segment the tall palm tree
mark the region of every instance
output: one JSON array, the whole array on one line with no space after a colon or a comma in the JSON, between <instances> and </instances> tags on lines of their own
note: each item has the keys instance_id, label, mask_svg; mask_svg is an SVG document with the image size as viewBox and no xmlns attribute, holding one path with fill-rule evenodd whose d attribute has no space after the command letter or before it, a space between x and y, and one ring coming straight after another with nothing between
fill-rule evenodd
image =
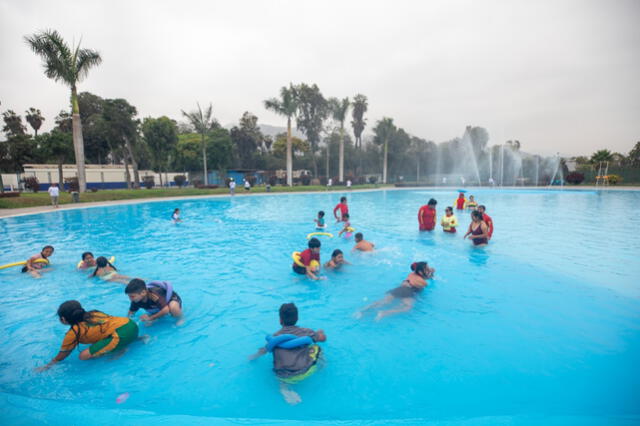
<instances>
[{"instance_id":1,"label":"tall palm tree","mask_svg":"<svg viewBox=\"0 0 640 426\"><path fill-rule=\"evenodd\" d=\"M355 142L356 148L362 149L362 141L361 136L364 129L366 125L366 120L363 115L366 113L368 108L368 104L367 97L361 94L354 95L352 106L352 119L351 124L354 132Z\"/></svg>"},{"instance_id":2,"label":"tall palm tree","mask_svg":"<svg viewBox=\"0 0 640 426\"><path fill-rule=\"evenodd\" d=\"M341 100L334 98L330 98L329 102L332 115L332 118L339 123L340 127L339 161L339 181L344 182L344 122L345 122L348 110L351 104L349 98L346 97Z\"/></svg>"},{"instance_id":3,"label":"tall palm tree","mask_svg":"<svg viewBox=\"0 0 640 426\"><path fill-rule=\"evenodd\" d=\"M25 118L26 120L34 130L35 135L33 136L37 137L38 131L42 124L45 119L42 115L40 110L32 107L30 107L29 110L25 111Z\"/></svg>"},{"instance_id":4,"label":"tall palm tree","mask_svg":"<svg viewBox=\"0 0 640 426\"><path fill-rule=\"evenodd\" d=\"M181 109L182 113L201 136L203 162L204 182L204 186L208 185L207 161L206 152L206 144L205 139L207 134L217 126L217 121L212 116L212 104L210 103L207 109L203 112L198 102L197 105L198 109L196 112L195 110L188 113Z\"/></svg>"},{"instance_id":5,"label":"tall palm tree","mask_svg":"<svg viewBox=\"0 0 640 426\"><path fill-rule=\"evenodd\" d=\"M100 54L96 51L88 49L81 49L79 42L75 47L71 47L66 43L58 32L54 30L45 30L23 38L33 51L42 58L46 76L56 81L60 81L70 87L71 91L73 140L78 176L79 191L83 193L86 189L86 181L84 147L78 101L77 84L85 78L91 68L99 65L102 61Z\"/></svg>"},{"instance_id":6,"label":"tall palm tree","mask_svg":"<svg viewBox=\"0 0 640 426\"><path fill-rule=\"evenodd\" d=\"M296 94L294 86L290 83L290 87L283 86L280 90L280 99L271 98L264 101L264 105L267 110L271 110L277 114L287 118L287 132L286 155L287 183L288 186L292 186L292 181L293 169L292 163L293 159L292 148L292 118L295 117L298 106L296 98Z\"/></svg>"},{"instance_id":7,"label":"tall palm tree","mask_svg":"<svg viewBox=\"0 0 640 426\"><path fill-rule=\"evenodd\" d=\"M387 183L388 155L388 145L397 130L392 118L383 117L383 119L378 121L376 126L374 130L375 136L374 141L378 144L384 145L383 152L383 184Z\"/></svg>"}]
</instances>

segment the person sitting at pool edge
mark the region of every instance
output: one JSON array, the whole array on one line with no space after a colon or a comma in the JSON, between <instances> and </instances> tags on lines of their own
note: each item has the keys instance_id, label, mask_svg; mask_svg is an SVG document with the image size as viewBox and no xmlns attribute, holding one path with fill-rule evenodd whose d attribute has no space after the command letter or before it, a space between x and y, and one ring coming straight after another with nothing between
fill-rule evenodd
<instances>
[{"instance_id":1,"label":"person sitting at pool edge","mask_svg":"<svg viewBox=\"0 0 640 426\"><path fill-rule=\"evenodd\" d=\"M432 198L428 201L427 205L423 205L419 210L418 214L419 226L419 231L431 231L435 228L436 220L436 210L437 201Z\"/></svg>"},{"instance_id":2,"label":"person sitting at pool edge","mask_svg":"<svg viewBox=\"0 0 640 426\"><path fill-rule=\"evenodd\" d=\"M155 320L169 314L178 319L177 325L180 325L183 314L182 307L182 301L179 295L174 291L169 283L163 282L149 282L147 285L143 280L135 278L131 280L125 288L125 292L131 302L127 316L132 317L142 307L148 314L143 314L140 318L148 326L152 325Z\"/></svg>"},{"instance_id":3,"label":"person sitting at pool edge","mask_svg":"<svg viewBox=\"0 0 640 426\"><path fill-rule=\"evenodd\" d=\"M344 216L349 213L347 202L347 198L343 196L343 197L340 198L340 202L334 207L333 213L335 218L336 218L336 222L344 221L345 220ZM339 219L337 215L337 210L340 210L341 216Z\"/></svg>"},{"instance_id":4,"label":"person sitting at pool edge","mask_svg":"<svg viewBox=\"0 0 640 426\"><path fill-rule=\"evenodd\" d=\"M298 310L294 303L286 303L281 305L279 312L280 323L283 327L273 334L273 338L280 335L291 335L299 337L309 336L314 343L288 349L277 347L273 348L273 369L280 382L280 390L286 402L293 405L301 402L300 396L294 391L289 389L287 385L297 383L312 375L317 369L317 363L322 349L314 342L326 342L326 336L323 330L313 330L296 326L298 319ZM264 347L248 358L254 360L268 352L268 348Z\"/></svg>"},{"instance_id":5,"label":"person sitting at pool edge","mask_svg":"<svg viewBox=\"0 0 640 426\"><path fill-rule=\"evenodd\" d=\"M371 252L374 250L375 244L372 243L363 239L363 233L359 232L355 234L355 239L356 243L352 250L353 251Z\"/></svg>"},{"instance_id":6,"label":"person sitting at pool edge","mask_svg":"<svg viewBox=\"0 0 640 426\"><path fill-rule=\"evenodd\" d=\"M325 212L323 211L319 211L316 219L314 219L314 221L316 224L316 229L321 230L322 230L326 227L325 222L324 215L325 217Z\"/></svg>"},{"instance_id":7,"label":"person sitting at pool edge","mask_svg":"<svg viewBox=\"0 0 640 426\"><path fill-rule=\"evenodd\" d=\"M452 207L445 207L445 216L442 217L441 222L441 226L443 227L443 231L449 233L456 233L456 227L458 224L457 218L453 213Z\"/></svg>"},{"instance_id":8,"label":"person sitting at pool edge","mask_svg":"<svg viewBox=\"0 0 640 426\"><path fill-rule=\"evenodd\" d=\"M493 222L491 217L487 214L486 213L486 207L483 205L479 205L477 209L482 215L482 220L487 224L488 228L488 238L486 239L490 240L492 236L494 228Z\"/></svg>"},{"instance_id":9,"label":"person sitting at pool edge","mask_svg":"<svg viewBox=\"0 0 640 426\"><path fill-rule=\"evenodd\" d=\"M35 254L28 259L27 260L25 265L22 269L22 273L28 272L32 277L37 278L41 278L41 273L39 272L49 264L48 258L52 255L54 251L54 247L50 245L46 245L39 254ZM36 260L43 260L47 262L36 262Z\"/></svg>"},{"instance_id":10,"label":"person sitting at pool edge","mask_svg":"<svg viewBox=\"0 0 640 426\"><path fill-rule=\"evenodd\" d=\"M337 250L334 250L331 256L331 260L327 262L324 266L327 269L339 269L342 265L349 264L344 258L343 252L339 249L335 249Z\"/></svg>"},{"instance_id":11,"label":"person sitting at pool edge","mask_svg":"<svg viewBox=\"0 0 640 426\"><path fill-rule=\"evenodd\" d=\"M131 279L131 277L125 276L117 273L117 268L108 261L106 257L101 256L96 259L96 268L91 276L92 277L99 277L102 281L117 282L124 284L127 284Z\"/></svg>"},{"instance_id":12,"label":"person sitting at pool edge","mask_svg":"<svg viewBox=\"0 0 640 426\"><path fill-rule=\"evenodd\" d=\"M93 254L90 252L84 252L81 256L81 261L79 265L77 267L78 270L82 270L87 269L91 267L95 267L96 265L96 261Z\"/></svg>"},{"instance_id":13,"label":"person sitting at pool edge","mask_svg":"<svg viewBox=\"0 0 640 426\"><path fill-rule=\"evenodd\" d=\"M315 238L311 238L308 243L308 248L300 253L299 257L300 261L304 266L300 266L295 261L292 266L293 269L297 274L304 275L313 280L318 280L320 279L315 273L310 263L314 260L320 264L320 251L321 243L319 239Z\"/></svg>"},{"instance_id":14,"label":"person sitting at pool edge","mask_svg":"<svg viewBox=\"0 0 640 426\"><path fill-rule=\"evenodd\" d=\"M78 301L72 300L63 303L59 306L57 314L61 323L70 327L63 340L60 351L54 359L44 366L36 370L43 371L68 357L73 350L80 344L91 344L90 347L80 352L79 359L84 360L92 359L123 348L137 339L138 335L138 327L136 323L128 318L111 316L96 310L86 312Z\"/></svg>"},{"instance_id":15,"label":"person sitting at pool edge","mask_svg":"<svg viewBox=\"0 0 640 426\"><path fill-rule=\"evenodd\" d=\"M416 262L411 265L412 271L401 284L401 285L387 292L387 295L382 299L371 304L354 314L356 318L361 318L366 311L389 304L396 299L400 299L402 303L401 307L384 311L379 311L375 319L377 321L385 317L407 311L413 308L417 294L423 290L427 285L427 280L433 277L435 269L428 266L427 262Z\"/></svg>"}]
</instances>

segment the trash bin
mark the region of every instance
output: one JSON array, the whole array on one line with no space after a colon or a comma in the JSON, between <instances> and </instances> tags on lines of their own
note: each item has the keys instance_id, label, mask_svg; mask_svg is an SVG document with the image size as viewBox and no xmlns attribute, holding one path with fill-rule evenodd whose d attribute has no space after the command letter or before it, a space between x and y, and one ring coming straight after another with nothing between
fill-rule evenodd
<instances>
[{"instance_id":1,"label":"trash bin","mask_svg":"<svg viewBox=\"0 0 640 426\"><path fill-rule=\"evenodd\" d=\"M77 203L81 202L80 201L80 198L79 193L80 192L74 191L71 192L72 202Z\"/></svg>"}]
</instances>

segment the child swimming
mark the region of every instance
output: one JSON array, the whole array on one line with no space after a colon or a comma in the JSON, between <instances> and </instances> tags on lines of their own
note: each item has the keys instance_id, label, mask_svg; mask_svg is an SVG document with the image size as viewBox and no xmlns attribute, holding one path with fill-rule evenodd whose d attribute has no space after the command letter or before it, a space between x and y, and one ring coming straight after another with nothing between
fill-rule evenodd
<instances>
[{"instance_id":1,"label":"child swimming","mask_svg":"<svg viewBox=\"0 0 640 426\"><path fill-rule=\"evenodd\" d=\"M441 226L443 227L443 231L449 233L456 233L456 226L458 226L458 222L456 217L453 213L453 207L445 207L445 216L442 217L441 222Z\"/></svg>"},{"instance_id":2,"label":"child swimming","mask_svg":"<svg viewBox=\"0 0 640 426\"><path fill-rule=\"evenodd\" d=\"M45 245L39 254L35 254L28 259L27 260L25 265L22 269L22 273L28 272L34 278L41 278L41 271L50 264L48 258L52 255L54 251L54 247L50 245Z\"/></svg>"},{"instance_id":3,"label":"child swimming","mask_svg":"<svg viewBox=\"0 0 640 426\"><path fill-rule=\"evenodd\" d=\"M80 270L84 270L96 266L96 260L91 252L84 252L81 256L82 261L78 264L77 269Z\"/></svg>"},{"instance_id":4,"label":"child swimming","mask_svg":"<svg viewBox=\"0 0 640 426\"><path fill-rule=\"evenodd\" d=\"M172 221L175 223L182 222L182 220L180 218L180 210L179 208L175 208L173 213L172 216Z\"/></svg>"},{"instance_id":5,"label":"child swimming","mask_svg":"<svg viewBox=\"0 0 640 426\"><path fill-rule=\"evenodd\" d=\"M99 277L102 281L117 282L127 284L132 278L124 275L122 275L117 273L116 267L111 264L105 257L101 256L96 259L96 268L91 276L92 277Z\"/></svg>"},{"instance_id":6,"label":"child swimming","mask_svg":"<svg viewBox=\"0 0 640 426\"><path fill-rule=\"evenodd\" d=\"M323 266L327 269L334 269L332 270L338 269L343 265L348 265L349 263L344 258L343 252L339 249L335 249L337 250L334 250L331 256L331 260L330 260Z\"/></svg>"},{"instance_id":7,"label":"child swimming","mask_svg":"<svg viewBox=\"0 0 640 426\"><path fill-rule=\"evenodd\" d=\"M316 229L319 230L323 230L325 227L326 229L325 219L324 221L325 212L323 211L319 211L316 219L314 219L314 221L316 224Z\"/></svg>"},{"instance_id":8,"label":"child swimming","mask_svg":"<svg viewBox=\"0 0 640 426\"><path fill-rule=\"evenodd\" d=\"M382 299L371 304L359 311L355 314L356 318L361 318L366 311L392 303L394 300L398 299L403 303L400 307L384 311L379 311L375 319L377 322L385 317L407 311L413 308L417 294L423 290L428 285L426 280L433 277L435 269L429 267L427 262L416 262L411 265L411 272L401 284L401 285L387 292L387 295Z\"/></svg>"},{"instance_id":9,"label":"child swimming","mask_svg":"<svg viewBox=\"0 0 640 426\"><path fill-rule=\"evenodd\" d=\"M279 317L282 328L268 338L269 342L265 347L259 349L255 354L251 355L248 359L253 360L269 352L273 352L273 369L280 382L280 391L287 403L294 405L302 401L298 393L290 389L287 385L298 383L312 375L317 369L317 364L322 349L315 342L326 342L326 336L322 330L315 331L311 329L296 326L298 319L298 310L294 303L284 303L279 310ZM288 348L279 347L284 346L293 340L299 340L296 346ZM277 336L281 336L282 342L277 344Z\"/></svg>"},{"instance_id":10,"label":"child swimming","mask_svg":"<svg viewBox=\"0 0 640 426\"><path fill-rule=\"evenodd\" d=\"M299 262L303 264L300 265L294 261L292 267L294 272L301 275L305 275L312 280L317 280L322 279L317 276L317 269L312 262L316 262L319 266L320 262L320 252L321 242L316 238L311 238L308 243L308 247L309 248L299 253Z\"/></svg>"},{"instance_id":11,"label":"child swimming","mask_svg":"<svg viewBox=\"0 0 640 426\"><path fill-rule=\"evenodd\" d=\"M94 310L86 312L78 301L72 300L63 303L59 306L57 314L61 323L71 327L65 335L59 352L56 357L44 366L39 368L38 371L43 371L68 357L73 350L80 344L91 344L90 347L80 352L79 359L84 360L92 359L123 348L138 338L138 327L136 323L128 318L111 316L99 311Z\"/></svg>"},{"instance_id":12,"label":"child swimming","mask_svg":"<svg viewBox=\"0 0 640 426\"><path fill-rule=\"evenodd\" d=\"M343 229L339 232L338 236L342 236L344 233L346 238L348 238L351 236L353 230L350 223L349 218L349 213L345 213L342 217L343 223Z\"/></svg>"},{"instance_id":13,"label":"child swimming","mask_svg":"<svg viewBox=\"0 0 640 426\"><path fill-rule=\"evenodd\" d=\"M148 314L143 314L140 318L148 326L152 325L155 320L168 314L178 319L176 325L180 325L183 315L181 298L173 289L170 283L166 282L152 281L146 284L142 279L132 279L125 288L125 292L131 302L127 316L132 317L142 307Z\"/></svg>"},{"instance_id":14,"label":"child swimming","mask_svg":"<svg viewBox=\"0 0 640 426\"><path fill-rule=\"evenodd\" d=\"M468 200L465 204L465 208L469 209L470 210L474 210L477 208L478 204L475 200L473 195L470 195Z\"/></svg>"},{"instance_id":15,"label":"child swimming","mask_svg":"<svg viewBox=\"0 0 640 426\"><path fill-rule=\"evenodd\" d=\"M361 232L359 232L355 234L355 239L356 243L352 250L353 251L371 252L374 251L375 244L372 243L368 241L364 240L363 235Z\"/></svg>"}]
</instances>

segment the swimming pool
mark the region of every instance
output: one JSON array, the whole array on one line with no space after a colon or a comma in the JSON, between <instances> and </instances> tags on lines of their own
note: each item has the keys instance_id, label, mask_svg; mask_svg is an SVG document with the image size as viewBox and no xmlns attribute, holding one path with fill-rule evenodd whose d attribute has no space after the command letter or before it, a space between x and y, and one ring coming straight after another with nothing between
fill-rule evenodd
<instances>
[{"instance_id":1,"label":"swimming pool","mask_svg":"<svg viewBox=\"0 0 640 426\"><path fill-rule=\"evenodd\" d=\"M304 423L342 420L414 423L471 424L631 424L639 422L640 356L640 240L633 235L640 229L640 191L615 191L473 190L474 195L492 217L497 231L486 249L473 249L461 234L418 233L416 210L430 198L437 198L439 216L457 195L452 191L406 190L348 193L352 224L379 248L375 254L354 255L348 252L354 242L336 238L323 240L322 261L327 261L333 248L342 248L352 265L339 272L326 272L327 280L314 283L291 272L291 251L304 249L318 209L330 215L341 193L296 194L170 201L62 211L0 220L0 265L22 259L53 243L55 268L36 281L13 269L0 271L3 294L0 323L4 335L0 374L0 409L7 424L68 423L70 418L90 425L143 420L201 424L273 419ZM59 303L77 298L85 307L124 316L129 305L121 284L99 282L73 270L82 252L89 249L96 255L116 255L116 265L123 274L171 281L185 303L186 323L178 329L170 318L140 331L151 335L149 344L134 343L123 357L81 362L75 354L45 373L35 374L32 368L47 363L56 353L66 329L54 316ZM300 310L299 326L324 329L329 340L322 344L326 362L321 371L295 387L304 402L291 407L279 395L270 355L249 363L246 358L264 343L264 335L279 330L278 307L285 302L295 302ZM422 293L413 311L374 323L372 314L356 321L351 314L399 284L408 275L410 262L426 260L437 269L435 281ZM169 219L174 207L181 207L184 223L174 225ZM117 396L126 392L131 396L124 404L116 404ZM463 231L471 219L465 214L459 217ZM339 230L332 220L326 221L333 232Z\"/></svg>"}]
</instances>

